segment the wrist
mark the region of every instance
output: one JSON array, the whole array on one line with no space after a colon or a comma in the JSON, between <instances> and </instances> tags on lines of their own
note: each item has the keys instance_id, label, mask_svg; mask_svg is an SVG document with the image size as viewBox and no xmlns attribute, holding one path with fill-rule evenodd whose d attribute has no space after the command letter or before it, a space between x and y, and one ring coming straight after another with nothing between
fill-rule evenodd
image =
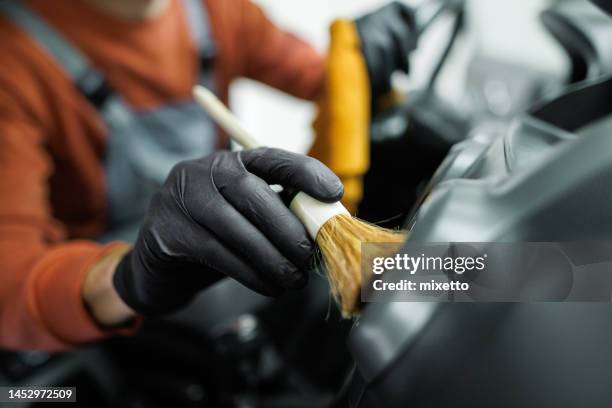
<instances>
[{"instance_id":1,"label":"wrist","mask_svg":"<svg viewBox=\"0 0 612 408\"><path fill-rule=\"evenodd\" d=\"M90 269L85 278L82 291L83 299L92 316L100 326L107 327L120 326L130 319L136 316L135 312L122 300L113 284L113 277L118 264L125 255L129 248L125 247L109 254Z\"/></svg>"}]
</instances>

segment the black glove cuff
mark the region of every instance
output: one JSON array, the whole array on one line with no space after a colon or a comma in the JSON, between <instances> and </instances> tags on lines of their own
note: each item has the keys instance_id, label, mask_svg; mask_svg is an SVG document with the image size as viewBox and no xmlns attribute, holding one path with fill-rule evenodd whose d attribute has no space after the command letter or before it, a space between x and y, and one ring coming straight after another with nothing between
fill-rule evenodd
<instances>
[{"instance_id":1,"label":"black glove cuff","mask_svg":"<svg viewBox=\"0 0 612 408\"><path fill-rule=\"evenodd\" d=\"M120 260L113 277L113 284L120 297L131 309L144 316L157 316L178 310L190 301L198 288L190 288L182 287L180 282L175 282L168 280L159 280L154 277L139 261L137 252L131 250ZM154 285L153 280L157 280Z\"/></svg>"},{"instance_id":2,"label":"black glove cuff","mask_svg":"<svg viewBox=\"0 0 612 408\"><path fill-rule=\"evenodd\" d=\"M134 273L134 262L135 256L132 249L124 256L117 266L113 278L113 284L121 299L132 309L138 313L147 316L159 314L159 311L157 311L144 301L142 301L148 297L138 289L143 288L143 284L138 282L136 278L139 274Z\"/></svg>"},{"instance_id":3,"label":"black glove cuff","mask_svg":"<svg viewBox=\"0 0 612 408\"><path fill-rule=\"evenodd\" d=\"M134 278L133 276L131 263L133 254L133 250L130 250L120 261L115 270L113 277L113 285L121 299L131 308L140 314L144 305L140 304L140 302L136 302L137 296L135 289Z\"/></svg>"}]
</instances>

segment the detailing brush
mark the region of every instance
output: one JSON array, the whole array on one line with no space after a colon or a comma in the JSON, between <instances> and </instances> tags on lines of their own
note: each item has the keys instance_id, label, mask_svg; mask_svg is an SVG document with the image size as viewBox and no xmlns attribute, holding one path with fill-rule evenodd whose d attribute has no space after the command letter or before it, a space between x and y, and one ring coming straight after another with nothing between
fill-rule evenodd
<instances>
[{"instance_id":1,"label":"detailing brush","mask_svg":"<svg viewBox=\"0 0 612 408\"><path fill-rule=\"evenodd\" d=\"M381 228L352 217L347 209L339 202L329 204L321 202L302 192L298 192L291 200L289 208L300 220L319 248L330 285L332 294L339 306L343 316L347 318L358 314L361 305L360 296L362 282L361 257L361 244L366 242L377 243L400 243L406 240L406 233ZM237 119L213 93L201 86L196 86L193 91L194 97L199 104L232 139L246 149L261 147L259 141L245 130Z\"/></svg>"}]
</instances>

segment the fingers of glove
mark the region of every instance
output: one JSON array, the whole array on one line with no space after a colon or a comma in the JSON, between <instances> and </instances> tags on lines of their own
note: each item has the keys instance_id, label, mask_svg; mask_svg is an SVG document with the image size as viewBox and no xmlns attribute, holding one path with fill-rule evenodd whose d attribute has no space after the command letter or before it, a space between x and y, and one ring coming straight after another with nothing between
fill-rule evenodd
<instances>
[{"instance_id":1,"label":"fingers of glove","mask_svg":"<svg viewBox=\"0 0 612 408\"><path fill-rule=\"evenodd\" d=\"M214 178L216 186L224 197L229 202L267 237L280 251L286 257L303 271L309 269L311 259L314 252L314 247L303 225L293 213L286 206L279 195L273 191L265 181L254 175L250 174L239 179L228 178L223 174L215 174Z\"/></svg>"},{"instance_id":2,"label":"fingers of glove","mask_svg":"<svg viewBox=\"0 0 612 408\"><path fill-rule=\"evenodd\" d=\"M362 42L366 58L371 66L373 72L385 78L394 70L408 71L408 54L415 48L414 21L412 9L404 4L397 2L393 2L381 8L376 11L357 20L357 26ZM388 72L381 72L373 66L385 67Z\"/></svg>"},{"instance_id":3,"label":"fingers of glove","mask_svg":"<svg viewBox=\"0 0 612 408\"><path fill-rule=\"evenodd\" d=\"M380 35L388 32L388 27L392 24L397 24L396 22L401 20L406 24L411 24L413 20L412 15L412 11L410 7L397 1L395 1L378 8L378 9L355 20L358 30L368 35L361 39L368 41L370 37L379 38L376 42L380 43Z\"/></svg>"},{"instance_id":4,"label":"fingers of glove","mask_svg":"<svg viewBox=\"0 0 612 408\"><path fill-rule=\"evenodd\" d=\"M414 26L414 9L411 7L401 2L397 1L393 1L389 6L394 8L394 14L399 17L402 21L404 25L409 26Z\"/></svg>"},{"instance_id":5,"label":"fingers of glove","mask_svg":"<svg viewBox=\"0 0 612 408\"><path fill-rule=\"evenodd\" d=\"M385 26L358 26L362 46L362 50L365 60L372 90L372 97L375 101L380 95L387 93L391 88L391 74L397 69L406 71L408 67L402 66L398 66L397 48L396 41ZM365 24L369 20L364 20Z\"/></svg>"},{"instance_id":6,"label":"fingers of glove","mask_svg":"<svg viewBox=\"0 0 612 408\"><path fill-rule=\"evenodd\" d=\"M234 254L232 250L216 239L210 239L206 245L206 249L203 253L202 262L219 273L232 278L254 291L266 296L279 296L284 290L269 279L247 264L247 262L239 256Z\"/></svg>"},{"instance_id":7,"label":"fingers of glove","mask_svg":"<svg viewBox=\"0 0 612 408\"><path fill-rule=\"evenodd\" d=\"M413 51L416 46L416 34L414 30L414 24L412 14L408 7L402 4L397 3L393 16L388 25L389 32L393 42L393 47L395 50L395 67L404 72L408 72L408 63L409 53Z\"/></svg>"},{"instance_id":8,"label":"fingers of glove","mask_svg":"<svg viewBox=\"0 0 612 408\"><path fill-rule=\"evenodd\" d=\"M212 183L209 187L203 190L207 193L193 194L185 194L183 198L186 210L192 218L206 229L211 231L214 235L236 254L240 256L262 275L283 288L300 288L307 282L304 273L283 256L280 252L266 237L266 236L225 199ZM199 174L186 174L186 181L187 185L194 183L210 183L210 180L202 180ZM222 172L222 170L210 170L214 173Z\"/></svg>"},{"instance_id":9,"label":"fingers of glove","mask_svg":"<svg viewBox=\"0 0 612 408\"><path fill-rule=\"evenodd\" d=\"M211 208L212 225L209 226L224 243L232 248L234 252L239 254L251 265L259 271L261 276L265 276L270 281L285 289L295 289L303 287L307 281L307 276L290 261L268 240L266 236L238 211L228 203L224 205ZM217 220L228 220L220 224Z\"/></svg>"},{"instance_id":10,"label":"fingers of glove","mask_svg":"<svg viewBox=\"0 0 612 408\"><path fill-rule=\"evenodd\" d=\"M396 69L398 71L405 73L409 73L409 54L412 50L406 45L406 41L404 37L394 36L395 46L395 52L389 57L393 58L393 65Z\"/></svg>"},{"instance_id":11,"label":"fingers of glove","mask_svg":"<svg viewBox=\"0 0 612 408\"><path fill-rule=\"evenodd\" d=\"M145 224L146 234L142 234L137 244L141 248L140 252L152 252L148 258L153 260L164 259L172 259L172 272L166 279L179 280L187 291L196 292L202 288L209 286L219 279L220 275L232 277L253 290L265 295L274 296L282 292L280 287L257 272L218 240L216 236L196 222L182 211L163 210L167 207L175 207L177 195L158 193L152 201L151 206L157 208L155 220L148 220ZM190 172L182 172L185 178ZM161 284L162 288L169 285ZM148 274L154 276L159 274Z\"/></svg>"},{"instance_id":12,"label":"fingers of glove","mask_svg":"<svg viewBox=\"0 0 612 408\"><path fill-rule=\"evenodd\" d=\"M340 180L332 171L319 161L310 157L275 148L261 148L240 152L240 157L246 169L270 184L277 184L301 191L323 202L335 202L341 199L344 192L343 186Z\"/></svg>"}]
</instances>

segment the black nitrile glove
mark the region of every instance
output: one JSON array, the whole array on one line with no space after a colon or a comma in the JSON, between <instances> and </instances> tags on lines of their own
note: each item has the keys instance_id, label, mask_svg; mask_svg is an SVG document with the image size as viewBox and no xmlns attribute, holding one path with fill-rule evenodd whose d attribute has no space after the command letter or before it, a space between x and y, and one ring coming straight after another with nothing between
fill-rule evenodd
<instances>
[{"instance_id":1,"label":"black nitrile glove","mask_svg":"<svg viewBox=\"0 0 612 408\"><path fill-rule=\"evenodd\" d=\"M278 295L285 289L297 289L306 284L314 246L301 222L296 218L268 184L277 184L304 192L322 201L331 202L339 200L343 193L343 187L339 179L325 166L315 159L277 149L260 148L253 150L234 152L222 151L201 159L179 163L171 172L162 189L152 200L134 248L122 259L114 275L114 284L121 298L132 308L141 314L152 315L173 311L185 305L199 291L225 276L231 277L257 292L267 295Z\"/></svg>"},{"instance_id":2,"label":"black nitrile glove","mask_svg":"<svg viewBox=\"0 0 612 408\"><path fill-rule=\"evenodd\" d=\"M375 11L360 18L355 21L360 38L362 50L367 67L371 89L371 99L374 105L380 96L387 94L391 89L391 75L396 71L402 71L408 74L409 66L409 53L416 48L417 35L415 26L413 9L399 2L392 2Z\"/></svg>"}]
</instances>

